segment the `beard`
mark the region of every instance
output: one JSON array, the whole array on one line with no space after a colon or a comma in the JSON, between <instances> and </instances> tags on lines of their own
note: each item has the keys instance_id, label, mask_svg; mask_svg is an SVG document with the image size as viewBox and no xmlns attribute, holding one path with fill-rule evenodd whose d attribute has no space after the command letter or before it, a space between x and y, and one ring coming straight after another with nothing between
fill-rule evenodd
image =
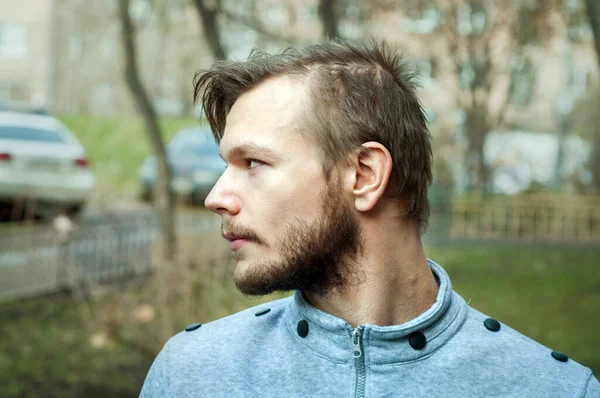
<instances>
[{"instance_id":1,"label":"beard","mask_svg":"<svg viewBox=\"0 0 600 398\"><path fill-rule=\"evenodd\" d=\"M362 248L360 226L356 218L341 199L341 181L329 182L321 195L322 207L314 221L310 223L302 220L295 220L285 227L283 235L275 244L280 256L278 260L268 259L258 260L248 265L243 273L236 269L234 281L238 290L244 294L257 296L270 294L274 292L285 292L298 289L305 293L325 296L333 290L342 288L351 284L357 279L357 271L351 266ZM258 244L264 244L262 240L250 230L238 229L232 225L233 234L246 236Z\"/></svg>"}]
</instances>

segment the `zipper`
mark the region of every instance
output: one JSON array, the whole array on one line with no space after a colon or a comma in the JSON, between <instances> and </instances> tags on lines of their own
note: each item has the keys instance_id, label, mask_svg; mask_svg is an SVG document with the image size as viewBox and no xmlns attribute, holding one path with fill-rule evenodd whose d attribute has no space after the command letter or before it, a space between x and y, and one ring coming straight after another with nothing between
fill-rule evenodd
<instances>
[{"instance_id":1,"label":"zipper","mask_svg":"<svg viewBox=\"0 0 600 398\"><path fill-rule=\"evenodd\" d=\"M352 335L352 355L355 360L356 372L356 378L355 397L365 397L365 378L366 380L365 364L363 348L362 336L361 332L363 328L360 326L353 330Z\"/></svg>"}]
</instances>

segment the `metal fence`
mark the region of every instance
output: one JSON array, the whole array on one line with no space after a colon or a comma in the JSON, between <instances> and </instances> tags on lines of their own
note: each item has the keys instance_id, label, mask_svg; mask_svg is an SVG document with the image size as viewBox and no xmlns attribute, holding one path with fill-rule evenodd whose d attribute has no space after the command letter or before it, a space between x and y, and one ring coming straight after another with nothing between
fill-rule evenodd
<instances>
[{"instance_id":1,"label":"metal fence","mask_svg":"<svg viewBox=\"0 0 600 398\"><path fill-rule=\"evenodd\" d=\"M539 194L520 197L492 198L480 197L460 198L452 200L446 224L448 228L448 238L452 240L476 240L511 241L584 245L600 245L600 196L564 196Z\"/></svg>"},{"instance_id":2,"label":"metal fence","mask_svg":"<svg viewBox=\"0 0 600 398\"><path fill-rule=\"evenodd\" d=\"M154 267L159 227L158 218L151 212L131 212L116 214L104 213L100 220L92 220L81 226L66 239L58 235L52 226L23 227L0 235L0 299L39 294L77 287L84 283L102 283L150 273ZM178 234L191 234L217 229L219 224L213 218L191 213L179 214L177 221Z\"/></svg>"},{"instance_id":3,"label":"metal fence","mask_svg":"<svg viewBox=\"0 0 600 398\"><path fill-rule=\"evenodd\" d=\"M11 228L9 233L0 232L0 299L32 295L73 288L85 282L102 283L150 273L155 265L159 230L158 217L151 211L140 212L98 213L97 218L91 217L67 239L58 235L52 226ZM540 195L521 198L498 198L474 197L453 199L445 212L432 214L429 231L424 238L425 242L527 242L575 245L592 245L600 248L600 197L561 197ZM219 219L204 212L179 211L177 222L178 235L183 236L218 231Z\"/></svg>"}]
</instances>

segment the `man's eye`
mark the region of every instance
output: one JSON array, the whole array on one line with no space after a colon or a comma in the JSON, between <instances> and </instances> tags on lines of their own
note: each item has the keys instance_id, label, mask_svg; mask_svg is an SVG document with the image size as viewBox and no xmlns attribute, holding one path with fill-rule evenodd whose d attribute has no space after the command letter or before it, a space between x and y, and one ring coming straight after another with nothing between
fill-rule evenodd
<instances>
[{"instance_id":1,"label":"man's eye","mask_svg":"<svg viewBox=\"0 0 600 398\"><path fill-rule=\"evenodd\" d=\"M259 166L264 164L263 162L253 159L247 159L248 164L248 168L251 169L252 169Z\"/></svg>"}]
</instances>

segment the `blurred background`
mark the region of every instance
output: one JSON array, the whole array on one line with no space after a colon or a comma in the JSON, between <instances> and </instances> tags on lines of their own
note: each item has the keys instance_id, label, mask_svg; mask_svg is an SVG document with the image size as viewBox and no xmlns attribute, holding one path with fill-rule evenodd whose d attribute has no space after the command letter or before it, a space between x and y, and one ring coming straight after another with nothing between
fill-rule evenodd
<instances>
[{"instance_id":1,"label":"blurred background","mask_svg":"<svg viewBox=\"0 0 600 398\"><path fill-rule=\"evenodd\" d=\"M279 0L0 0L0 397L137 396L151 362L168 338L193 322L204 323L270 299L244 297L236 291L231 280L233 263L219 232L220 221L201 204L224 168L208 127L193 101L193 76L219 59L244 59L254 46L271 52L335 37L347 39L383 39L400 48L420 82L419 92L433 138L435 164L430 227L424 238L428 256L447 268L456 289L470 304L551 348L565 353L600 374L600 150L600 2L593 0Z\"/></svg>"}]
</instances>

